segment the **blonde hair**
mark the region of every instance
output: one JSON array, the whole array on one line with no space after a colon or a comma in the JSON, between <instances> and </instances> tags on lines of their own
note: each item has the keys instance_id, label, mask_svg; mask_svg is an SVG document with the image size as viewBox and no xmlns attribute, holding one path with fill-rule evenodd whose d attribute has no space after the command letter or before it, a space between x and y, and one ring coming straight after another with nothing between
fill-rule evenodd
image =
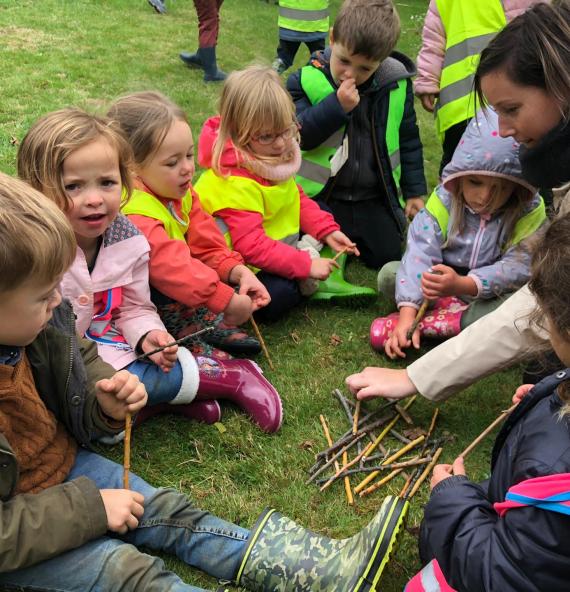
<instances>
[{"instance_id":1,"label":"blonde hair","mask_svg":"<svg viewBox=\"0 0 570 592\"><path fill-rule=\"evenodd\" d=\"M43 193L53 201L64 211L68 211L72 203L66 192L63 182L63 169L65 160L76 150L98 139L104 139L117 151L121 181L128 200L132 191L132 183L129 171L132 159L131 149L117 126L107 118L88 113L78 108L66 108L45 115L34 123L20 144L17 157L17 169L19 177Z\"/></svg>"},{"instance_id":2,"label":"blonde hair","mask_svg":"<svg viewBox=\"0 0 570 592\"><path fill-rule=\"evenodd\" d=\"M22 181L0 173L0 293L12 291L31 279L40 283L49 283L65 272L73 262L77 250L73 231L64 213L53 203L40 193Z\"/></svg>"},{"instance_id":3,"label":"blonde hair","mask_svg":"<svg viewBox=\"0 0 570 592\"><path fill-rule=\"evenodd\" d=\"M511 180L500 177L494 177L497 182L493 190L487 209L488 211L493 212L497 211L500 201L500 197L506 183L513 185L513 190L506 202L500 209L504 214L504 218L503 222L505 229L505 236L510 237L514 230L516 223L521 217L530 201L533 199L534 195L529 189ZM449 229L448 238L443 246L448 247L457 236L464 230L465 220L465 200L463 194L463 188L464 177L460 177L457 182L453 194L455 199L451 199L450 214L451 225ZM471 176L485 176L477 173Z\"/></svg>"},{"instance_id":4,"label":"blonde hair","mask_svg":"<svg viewBox=\"0 0 570 592\"><path fill-rule=\"evenodd\" d=\"M226 143L229 139L239 151L252 157L247 147L253 136L260 133L279 132L290 126L296 121L295 107L290 96L283 86L281 80L275 71L265 66L254 65L240 71L235 71L230 74L225 82L221 95L219 108L220 116L220 129L213 148L212 168L218 175L222 175L221 166L221 158ZM298 141L298 134L294 140Z\"/></svg>"},{"instance_id":5,"label":"blonde hair","mask_svg":"<svg viewBox=\"0 0 570 592\"><path fill-rule=\"evenodd\" d=\"M332 29L332 36L335 43L340 43L350 51L353 55L358 54L373 60L382 61L388 57L396 45L400 34L400 19L392 0L345 0L338 13Z\"/></svg>"},{"instance_id":6,"label":"blonde hair","mask_svg":"<svg viewBox=\"0 0 570 592\"><path fill-rule=\"evenodd\" d=\"M174 122L183 121L188 124L188 120L184 111L167 97L161 93L154 91L144 91L123 96L117 99L109 109L107 116L118 123L129 142L132 149L136 167L145 166L157 152Z\"/></svg>"}]
</instances>

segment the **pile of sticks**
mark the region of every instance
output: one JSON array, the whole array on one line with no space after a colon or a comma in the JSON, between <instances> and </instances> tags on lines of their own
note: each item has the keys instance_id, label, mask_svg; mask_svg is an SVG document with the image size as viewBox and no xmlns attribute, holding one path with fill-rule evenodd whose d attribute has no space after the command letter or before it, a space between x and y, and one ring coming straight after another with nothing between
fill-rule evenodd
<instances>
[{"instance_id":1,"label":"pile of sticks","mask_svg":"<svg viewBox=\"0 0 570 592\"><path fill-rule=\"evenodd\" d=\"M306 483L316 482L322 492L338 480L343 481L348 503L354 505L354 495L365 496L377 490L397 476L402 475L405 479L405 484L399 495L406 500L415 494L438 460L442 451L441 440L434 440L432 436L439 410L435 410L428 430L413 439L408 439L393 429L399 419L412 426L413 420L407 410L414 402L415 396L403 401L392 401L361 417L361 403L345 398L337 388L333 393L345 411L350 427L337 441L333 442L325 417L321 414L320 419L329 447L316 455L316 462L309 470L310 476ZM393 452L385 448L383 443L388 435L403 445ZM350 480L356 476L361 478L367 475L353 488Z\"/></svg>"}]
</instances>

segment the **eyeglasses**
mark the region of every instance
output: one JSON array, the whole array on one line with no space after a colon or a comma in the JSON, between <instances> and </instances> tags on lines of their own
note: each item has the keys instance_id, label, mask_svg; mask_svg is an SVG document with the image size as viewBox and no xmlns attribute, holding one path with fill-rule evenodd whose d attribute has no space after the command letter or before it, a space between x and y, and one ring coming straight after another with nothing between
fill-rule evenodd
<instances>
[{"instance_id":1,"label":"eyeglasses","mask_svg":"<svg viewBox=\"0 0 570 592\"><path fill-rule=\"evenodd\" d=\"M286 141L291 139L298 129L298 125L294 123L288 128L281 133L273 134L263 134L251 137L252 139L262 145L270 145L277 141L280 138Z\"/></svg>"}]
</instances>

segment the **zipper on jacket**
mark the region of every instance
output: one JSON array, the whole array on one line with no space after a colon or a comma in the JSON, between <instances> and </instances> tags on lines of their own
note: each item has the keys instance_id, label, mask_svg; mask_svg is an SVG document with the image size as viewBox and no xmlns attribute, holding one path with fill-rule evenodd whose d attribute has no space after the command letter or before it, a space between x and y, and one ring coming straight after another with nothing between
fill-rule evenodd
<instances>
[{"instance_id":1,"label":"zipper on jacket","mask_svg":"<svg viewBox=\"0 0 570 592\"><path fill-rule=\"evenodd\" d=\"M73 337L68 338L69 352L69 365L68 372L65 384L65 395L66 401L69 388L71 378L74 359L73 342ZM75 330L75 324L73 320L69 323L71 332L69 334L73 336ZM68 321L72 319L72 315L68 315Z\"/></svg>"},{"instance_id":2,"label":"zipper on jacket","mask_svg":"<svg viewBox=\"0 0 570 592\"><path fill-rule=\"evenodd\" d=\"M483 236L485 232L486 228L487 221L481 217L479 227L473 243L473 248L469 263L469 268L473 269L476 265L480 250Z\"/></svg>"}]
</instances>

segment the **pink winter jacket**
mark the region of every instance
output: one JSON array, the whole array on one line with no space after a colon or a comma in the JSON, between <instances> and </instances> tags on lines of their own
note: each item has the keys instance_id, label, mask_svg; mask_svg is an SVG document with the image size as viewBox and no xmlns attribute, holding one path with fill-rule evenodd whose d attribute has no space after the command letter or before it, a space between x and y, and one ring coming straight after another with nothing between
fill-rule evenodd
<instances>
[{"instance_id":1,"label":"pink winter jacket","mask_svg":"<svg viewBox=\"0 0 570 592\"><path fill-rule=\"evenodd\" d=\"M124 215L118 215L103 236L103 240L93 269L90 275L83 251L78 247L74 262L71 267L64 275L61 285L62 296L70 300L76 317L76 331L83 337L93 328L94 314L99 311L102 300L113 288L117 296L108 316L106 331L103 336L118 342L116 346L100 342L96 339L100 357L116 369L120 369L134 360L136 356L134 351L140 339L151 330L166 330L150 298L148 262L150 247L144 235Z\"/></svg>"},{"instance_id":2,"label":"pink winter jacket","mask_svg":"<svg viewBox=\"0 0 570 592\"><path fill-rule=\"evenodd\" d=\"M445 55L446 35L436 4L436 0L430 0L429 6L425 19L422 35L422 45L417 60L418 74L414 82L415 94L437 94L439 90L439 83ZM547 2L549 0L502 0L507 22L509 22L535 4Z\"/></svg>"}]
</instances>

